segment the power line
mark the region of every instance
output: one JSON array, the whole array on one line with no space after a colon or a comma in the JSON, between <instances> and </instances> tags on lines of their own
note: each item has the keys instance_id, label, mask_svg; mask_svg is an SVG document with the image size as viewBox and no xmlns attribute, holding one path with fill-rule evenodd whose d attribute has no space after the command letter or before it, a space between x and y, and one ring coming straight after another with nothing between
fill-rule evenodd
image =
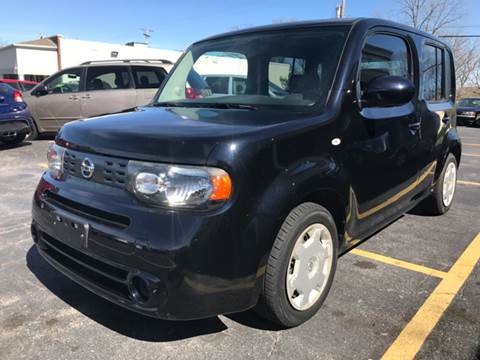
<instances>
[{"instance_id":1,"label":"power line","mask_svg":"<svg viewBox=\"0 0 480 360\"><path fill-rule=\"evenodd\" d=\"M475 35L439 35L440 38L480 38L480 35L479 35L473 34Z\"/></svg>"},{"instance_id":2,"label":"power line","mask_svg":"<svg viewBox=\"0 0 480 360\"><path fill-rule=\"evenodd\" d=\"M459 26L445 26L445 28L476 28L480 27L480 25L461 25L463 26L457 25Z\"/></svg>"}]
</instances>

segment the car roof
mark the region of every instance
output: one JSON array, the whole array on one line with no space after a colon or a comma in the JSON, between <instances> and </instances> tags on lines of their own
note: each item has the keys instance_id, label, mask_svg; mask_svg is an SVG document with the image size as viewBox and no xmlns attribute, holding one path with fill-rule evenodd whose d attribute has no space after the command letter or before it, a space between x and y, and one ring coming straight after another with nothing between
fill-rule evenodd
<instances>
[{"instance_id":1,"label":"car roof","mask_svg":"<svg viewBox=\"0 0 480 360\"><path fill-rule=\"evenodd\" d=\"M354 26L363 25L369 28L376 26L384 26L391 27L414 33L440 42L447 46L449 46L443 41L430 34L406 25L391 21L377 18L346 18L342 19L334 19L316 20L282 23L255 27L238 30L215 35L196 42L196 43L240 35L247 34L273 31L284 30L300 29L330 26Z\"/></svg>"},{"instance_id":2,"label":"car roof","mask_svg":"<svg viewBox=\"0 0 480 360\"><path fill-rule=\"evenodd\" d=\"M107 60L97 60L87 61L80 64L82 66L101 66L106 65L111 66L115 66L134 65L160 67L174 65L170 60L160 59L109 59Z\"/></svg>"}]
</instances>

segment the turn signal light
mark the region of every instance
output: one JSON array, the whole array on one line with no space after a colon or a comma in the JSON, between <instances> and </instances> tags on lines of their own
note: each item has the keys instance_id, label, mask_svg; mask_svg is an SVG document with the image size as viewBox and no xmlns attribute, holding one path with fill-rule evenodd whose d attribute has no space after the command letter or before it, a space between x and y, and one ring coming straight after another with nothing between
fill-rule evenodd
<instances>
[{"instance_id":1,"label":"turn signal light","mask_svg":"<svg viewBox=\"0 0 480 360\"><path fill-rule=\"evenodd\" d=\"M232 190L232 183L230 177L226 174L214 175L211 178L213 187L213 191L210 196L210 200L216 200L214 201L223 200L229 200Z\"/></svg>"}]
</instances>

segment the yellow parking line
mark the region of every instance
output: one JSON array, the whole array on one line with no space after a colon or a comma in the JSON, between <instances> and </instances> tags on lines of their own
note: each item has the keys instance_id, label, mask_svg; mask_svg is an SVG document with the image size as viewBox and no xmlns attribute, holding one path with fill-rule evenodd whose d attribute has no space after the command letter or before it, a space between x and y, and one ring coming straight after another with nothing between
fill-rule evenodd
<instances>
[{"instance_id":1,"label":"yellow parking line","mask_svg":"<svg viewBox=\"0 0 480 360\"><path fill-rule=\"evenodd\" d=\"M480 182L471 181L461 180L457 180L457 183L460 184L465 185L480 186Z\"/></svg>"},{"instance_id":2,"label":"yellow parking line","mask_svg":"<svg viewBox=\"0 0 480 360\"><path fill-rule=\"evenodd\" d=\"M420 308L383 356L381 360L409 360L413 359L421 348L426 339L440 319L473 270L475 266L480 259L480 232L469 245L457 261Z\"/></svg>"},{"instance_id":3,"label":"yellow parking line","mask_svg":"<svg viewBox=\"0 0 480 360\"><path fill-rule=\"evenodd\" d=\"M48 164L46 163L40 163L38 164L39 168L43 169L47 169L48 168Z\"/></svg>"},{"instance_id":4,"label":"yellow parking line","mask_svg":"<svg viewBox=\"0 0 480 360\"><path fill-rule=\"evenodd\" d=\"M480 144L468 143L463 143L463 145L468 146L476 147L480 147Z\"/></svg>"},{"instance_id":5,"label":"yellow parking line","mask_svg":"<svg viewBox=\"0 0 480 360\"><path fill-rule=\"evenodd\" d=\"M462 156L467 156L476 157L480 157L480 155L478 154L472 154L466 153L462 153Z\"/></svg>"},{"instance_id":6,"label":"yellow parking line","mask_svg":"<svg viewBox=\"0 0 480 360\"><path fill-rule=\"evenodd\" d=\"M425 274L431 276L441 278L443 279L447 273L442 271L430 268L420 265L400 260L382 255L368 251L363 250L356 248L350 251L353 254L364 257L391 265L410 270Z\"/></svg>"}]
</instances>

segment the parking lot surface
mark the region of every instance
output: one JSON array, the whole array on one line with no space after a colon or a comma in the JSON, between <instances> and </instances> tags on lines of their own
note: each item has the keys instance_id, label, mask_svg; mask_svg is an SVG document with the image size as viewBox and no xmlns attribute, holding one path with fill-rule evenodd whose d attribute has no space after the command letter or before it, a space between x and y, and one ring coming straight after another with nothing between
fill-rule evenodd
<instances>
[{"instance_id":1,"label":"parking lot surface","mask_svg":"<svg viewBox=\"0 0 480 360\"><path fill-rule=\"evenodd\" d=\"M298 328L281 330L258 318L252 311L191 322L173 322L150 319L115 306L77 285L56 271L41 258L33 246L30 234L30 205L35 186L46 166L45 156L49 140L34 141L15 148L0 147L0 311L0 359L7 359L232 359L268 358L325 359L407 359L480 359L480 345L480 231L480 129L460 127L460 132L464 145L455 201L450 211L445 216L431 217L412 213L406 215L360 245L356 249L341 257L333 287L323 307L315 317Z\"/></svg>"}]
</instances>

